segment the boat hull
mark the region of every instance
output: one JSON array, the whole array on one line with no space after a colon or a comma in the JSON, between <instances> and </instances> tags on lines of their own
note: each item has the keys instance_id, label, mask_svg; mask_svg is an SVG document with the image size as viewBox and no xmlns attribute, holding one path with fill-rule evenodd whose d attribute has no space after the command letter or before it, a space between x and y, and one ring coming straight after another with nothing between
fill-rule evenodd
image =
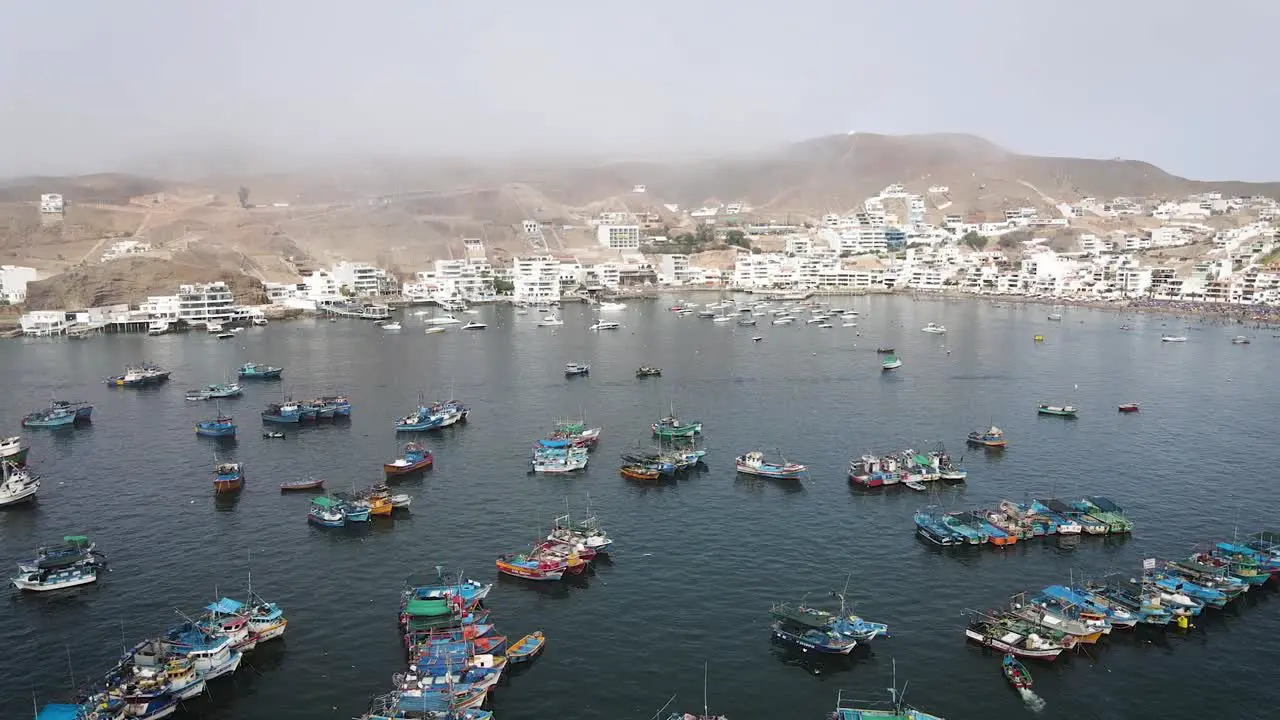
<instances>
[{"instance_id":1,"label":"boat hull","mask_svg":"<svg viewBox=\"0 0 1280 720\"><path fill-rule=\"evenodd\" d=\"M54 583L47 583L33 582L20 578L15 578L11 581L14 587L22 591L35 592L47 592L91 584L97 581L96 572Z\"/></svg>"},{"instance_id":2,"label":"boat hull","mask_svg":"<svg viewBox=\"0 0 1280 720\"><path fill-rule=\"evenodd\" d=\"M282 492L297 491L320 489L323 487L323 480L301 483L285 483L281 484L280 489Z\"/></svg>"},{"instance_id":3,"label":"boat hull","mask_svg":"<svg viewBox=\"0 0 1280 720\"><path fill-rule=\"evenodd\" d=\"M517 563L513 563L498 559L495 564L499 572L515 577L538 581L556 581L562 579L567 568L550 569L532 568Z\"/></svg>"},{"instance_id":4,"label":"boat hull","mask_svg":"<svg viewBox=\"0 0 1280 720\"><path fill-rule=\"evenodd\" d=\"M243 488L244 480L243 475L232 477L219 477L214 480L214 490L216 494L223 494L239 492Z\"/></svg>"},{"instance_id":5,"label":"boat hull","mask_svg":"<svg viewBox=\"0 0 1280 720\"><path fill-rule=\"evenodd\" d=\"M406 475L425 471L433 466L433 457L426 457L419 461L412 463L401 465L393 463L384 463L384 472L386 476L391 477Z\"/></svg>"},{"instance_id":6,"label":"boat hull","mask_svg":"<svg viewBox=\"0 0 1280 720\"><path fill-rule=\"evenodd\" d=\"M966 629L966 638L974 643L1010 654L1019 657L1033 658L1051 660L1057 658L1064 648L1054 647L1042 649L1028 649L1012 645L995 638L992 638L972 629Z\"/></svg>"}]
</instances>

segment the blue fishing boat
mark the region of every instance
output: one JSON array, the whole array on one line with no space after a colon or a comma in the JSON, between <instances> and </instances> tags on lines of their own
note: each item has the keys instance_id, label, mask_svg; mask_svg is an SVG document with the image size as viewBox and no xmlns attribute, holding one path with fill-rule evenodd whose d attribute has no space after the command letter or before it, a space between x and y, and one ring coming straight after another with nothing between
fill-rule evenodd
<instances>
[{"instance_id":1,"label":"blue fishing boat","mask_svg":"<svg viewBox=\"0 0 1280 720\"><path fill-rule=\"evenodd\" d=\"M419 400L419 407L412 413L398 420L396 424L396 432L421 432L437 430L456 424L465 423L469 415L469 408L456 400L424 404L420 393Z\"/></svg>"},{"instance_id":2,"label":"blue fishing boat","mask_svg":"<svg viewBox=\"0 0 1280 720\"><path fill-rule=\"evenodd\" d=\"M540 631L536 631L519 640L507 650L506 657L512 664L527 662L539 655L545 646L545 635Z\"/></svg>"},{"instance_id":3,"label":"blue fishing boat","mask_svg":"<svg viewBox=\"0 0 1280 720\"><path fill-rule=\"evenodd\" d=\"M248 380L271 380L280 379L284 368L250 362L242 365L237 371L238 377Z\"/></svg>"},{"instance_id":4,"label":"blue fishing boat","mask_svg":"<svg viewBox=\"0 0 1280 720\"><path fill-rule=\"evenodd\" d=\"M318 408L322 417L349 417L351 413L352 407L348 397L344 396L321 396L311 401L309 405Z\"/></svg>"},{"instance_id":5,"label":"blue fishing boat","mask_svg":"<svg viewBox=\"0 0 1280 720\"><path fill-rule=\"evenodd\" d=\"M469 579L465 579L456 583L414 586L407 588L402 594L402 606L410 600L422 600L446 598L461 602L463 607L470 607L481 601L487 596L493 587L491 583L482 583Z\"/></svg>"},{"instance_id":6,"label":"blue fishing boat","mask_svg":"<svg viewBox=\"0 0 1280 720\"><path fill-rule=\"evenodd\" d=\"M371 511L368 505L357 498L353 496L341 496L341 501L339 507L343 515L346 522L368 522L370 519Z\"/></svg>"},{"instance_id":7,"label":"blue fishing boat","mask_svg":"<svg viewBox=\"0 0 1280 720\"><path fill-rule=\"evenodd\" d=\"M260 416L264 422L272 423L291 424L299 423L305 420L314 419L314 412L310 412L298 403L291 401L286 401L282 403L269 403Z\"/></svg>"},{"instance_id":8,"label":"blue fishing boat","mask_svg":"<svg viewBox=\"0 0 1280 720\"><path fill-rule=\"evenodd\" d=\"M842 697L842 692L838 694L836 710L830 714L830 720L944 720L942 717L923 712L905 704L902 693L898 692L896 688L889 688L890 698L889 702L869 703L846 700ZM855 707L854 702L858 705L873 704L878 707Z\"/></svg>"},{"instance_id":9,"label":"blue fishing boat","mask_svg":"<svg viewBox=\"0 0 1280 720\"><path fill-rule=\"evenodd\" d=\"M1162 604L1161 594L1157 591L1149 588L1128 587L1126 583L1099 583L1091 582L1076 590L1090 595L1096 603L1124 609L1136 614L1140 623L1161 626L1166 625L1173 620L1174 612Z\"/></svg>"},{"instance_id":10,"label":"blue fishing boat","mask_svg":"<svg viewBox=\"0 0 1280 720\"><path fill-rule=\"evenodd\" d=\"M935 544L945 546L967 545L967 539L964 535L949 528L941 521L935 508L923 508L915 513L913 517L919 535L925 539Z\"/></svg>"},{"instance_id":11,"label":"blue fishing boat","mask_svg":"<svg viewBox=\"0 0 1280 720\"><path fill-rule=\"evenodd\" d=\"M840 610L833 612L804 605L791 605L781 602L774 604L769 614L776 620L798 627L830 631L864 644L880 636L889 636L887 624L868 621L855 615L847 614L845 607L845 593L832 593L841 600Z\"/></svg>"},{"instance_id":12,"label":"blue fishing boat","mask_svg":"<svg viewBox=\"0 0 1280 720\"><path fill-rule=\"evenodd\" d=\"M735 459L736 471L741 474L778 479L798 480L809 475L805 465L788 461L784 459L777 463L766 460L763 453L759 451L751 451Z\"/></svg>"},{"instance_id":13,"label":"blue fishing boat","mask_svg":"<svg viewBox=\"0 0 1280 720\"><path fill-rule=\"evenodd\" d=\"M188 390L186 394L186 399L190 401L198 401L234 397L242 395L243 391L242 386L236 383L228 384L213 384L197 390Z\"/></svg>"},{"instance_id":14,"label":"blue fishing boat","mask_svg":"<svg viewBox=\"0 0 1280 720\"><path fill-rule=\"evenodd\" d=\"M219 462L215 464L214 476L214 488L216 494L239 492L243 488L244 480L243 466L239 463L231 462Z\"/></svg>"},{"instance_id":15,"label":"blue fishing boat","mask_svg":"<svg viewBox=\"0 0 1280 720\"><path fill-rule=\"evenodd\" d=\"M799 648L803 652L814 652L822 654L848 655L857 644L856 640L829 630L811 628L796 624L780 621L773 624L773 637L780 642Z\"/></svg>"},{"instance_id":16,"label":"blue fishing boat","mask_svg":"<svg viewBox=\"0 0 1280 720\"><path fill-rule=\"evenodd\" d=\"M235 671L242 660L242 654L232 648L232 639L212 629L193 622L186 622L168 631L159 641L165 651L191 659L197 671L204 675L207 681Z\"/></svg>"},{"instance_id":17,"label":"blue fishing boat","mask_svg":"<svg viewBox=\"0 0 1280 720\"><path fill-rule=\"evenodd\" d=\"M1042 590L1039 597L1055 601L1061 604L1073 605L1085 611L1089 611L1103 615L1113 628L1125 629L1134 627L1139 619L1137 614L1125 608L1119 608L1110 603L1099 602L1089 593L1081 592L1069 587L1060 585L1049 585ZM1038 601L1033 597L1033 602Z\"/></svg>"},{"instance_id":18,"label":"blue fishing boat","mask_svg":"<svg viewBox=\"0 0 1280 720\"><path fill-rule=\"evenodd\" d=\"M308 522L322 527L343 527L346 521L346 517L341 508L340 503L328 497L320 496L312 499L307 515Z\"/></svg>"},{"instance_id":19,"label":"blue fishing boat","mask_svg":"<svg viewBox=\"0 0 1280 720\"><path fill-rule=\"evenodd\" d=\"M232 417L219 413L214 420L198 422L195 428L197 436L222 438L227 437L234 437L236 434L236 428Z\"/></svg>"},{"instance_id":20,"label":"blue fishing boat","mask_svg":"<svg viewBox=\"0 0 1280 720\"><path fill-rule=\"evenodd\" d=\"M126 704L123 698L106 698L99 702L95 699L91 702L73 704L63 703L55 703L47 704L41 708L35 716L35 720L125 720L130 717L127 712Z\"/></svg>"},{"instance_id":21,"label":"blue fishing boat","mask_svg":"<svg viewBox=\"0 0 1280 720\"><path fill-rule=\"evenodd\" d=\"M1181 593L1212 607L1224 608L1230 599L1225 592L1216 589L1205 587L1174 574L1154 574L1149 577L1155 585L1163 590L1175 593Z\"/></svg>"},{"instance_id":22,"label":"blue fishing boat","mask_svg":"<svg viewBox=\"0 0 1280 720\"><path fill-rule=\"evenodd\" d=\"M25 428L63 428L73 426L76 422L76 413L72 410L56 407L52 407L24 415L20 424Z\"/></svg>"}]
</instances>

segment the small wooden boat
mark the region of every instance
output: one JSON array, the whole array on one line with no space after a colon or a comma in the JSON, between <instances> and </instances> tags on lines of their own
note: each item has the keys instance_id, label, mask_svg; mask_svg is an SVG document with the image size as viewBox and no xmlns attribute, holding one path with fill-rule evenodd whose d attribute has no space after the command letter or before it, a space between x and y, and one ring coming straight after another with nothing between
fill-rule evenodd
<instances>
[{"instance_id":1,"label":"small wooden boat","mask_svg":"<svg viewBox=\"0 0 1280 720\"><path fill-rule=\"evenodd\" d=\"M1030 690L1033 685L1033 680L1030 674L1022 663L1018 661L1016 657L1011 654L1007 654L1003 656L1002 665L1002 670L1006 679L1013 688L1019 690L1025 689Z\"/></svg>"},{"instance_id":2,"label":"small wooden boat","mask_svg":"<svg viewBox=\"0 0 1280 720\"><path fill-rule=\"evenodd\" d=\"M262 433L262 437L268 439L280 439L285 438L285 433L277 431L265 431Z\"/></svg>"},{"instance_id":3,"label":"small wooden boat","mask_svg":"<svg viewBox=\"0 0 1280 720\"><path fill-rule=\"evenodd\" d=\"M585 376L590 374L590 365L585 363L570 362L565 364L564 371L565 376Z\"/></svg>"},{"instance_id":4,"label":"small wooden boat","mask_svg":"<svg viewBox=\"0 0 1280 720\"><path fill-rule=\"evenodd\" d=\"M1118 405L1118 411L1124 413L1130 413L1139 411L1139 403L1126 403Z\"/></svg>"},{"instance_id":5,"label":"small wooden boat","mask_svg":"<svg viewBox=\"0 0 1280 720\"><path fill-rule=\"evenodd\" d=\"M537 631L525 636L511 646L506 653L507 660L512 663L520 663L529 661L538 655L545 646L545 637L541 631Z\"/></svg>"},{"instance_id":6,"label":"small wooden boat","mask_svg":"<svg viewBox=\"0 0 1280 720\"><path fill-rule=\"evenodd\" d=\"M1077 413L1077 409L1070 405L1058 406L1053 406L1045 404L1040 404L1037 409L1037 412L1042 415L1069 417L1075 417Z\"/></svg>"},{"instance_id":7,"label":"small wooden boat","mask_svg":"<svg viewBox=\"0 0 1280 720\"><path fill-rule=\"evenodd\" d=\"M981 446L991 448L1001 448L1005 447L1007 443L1003 431L999 428L993 425L987 431L973 431L968 435L967 442L970 445Z\"/></svg>"},{"instance_id":8,"label":"small wooden boat","mask_svg":"<svg viewBox=\"0 0 1280 720\"><path fill-rule=\"evenodd\" d=\"M281 483L280 488L281 492L297 491L319 489L323 488L324 483L324 479L308 478L303 479L288 481Z\"/></svg>"},{"instance_id":9,"label":"small wooden boat","mask_svg":"<svg viewBox=\"0 0 1280 720\"><path fill-rule=\"evenodd\" d=\"M875 351L879 354L892 354L895 352L895 348L891 347L877 347Z\"/></svg>"},{"instance_id":10,"label":"small wooden boat","mask_svg":"<svg viewBox=\"0 0 1280 720\"><path fill-rule=\"evenodd\" d=\"M623 478L636 480L651 481L659 479L660 473L658 470L638 465L625 465L620 468L620 474Z\"/></svg>"},{"instance_id":11,"label":"small wooden boat","mask_svg":"<svg viewBox=\"0 0 1280 720\"><path fill-rule=\"evenodd\" d=\"M642 366L636 370L636 377L661 376L662 372L660 368L648 366Z\"/></svg>"},{"instance_id":12,"label":"small wooden boat","mask_svg":"<svg viewBox=\"0 0 1280 720\"><path fill-rule=\"evenodd\" d=\"M902 483L905 486L915 491L925 491L927 486L917 481L909 480Z\"/></svg>"},{"instance_id":13,"label":"small wooden boat","mask_svg":"<svg viewBox=\"0 0 1280 720\"><path fill-rule=\"evenodd\" d=\"M409 443L404 446L404 456L389 463L384 463L384 473L388 476L397 476L411 474L423 471L431 467L434 460L432 453L417 443Z\"/></svg>"}]
</instances>

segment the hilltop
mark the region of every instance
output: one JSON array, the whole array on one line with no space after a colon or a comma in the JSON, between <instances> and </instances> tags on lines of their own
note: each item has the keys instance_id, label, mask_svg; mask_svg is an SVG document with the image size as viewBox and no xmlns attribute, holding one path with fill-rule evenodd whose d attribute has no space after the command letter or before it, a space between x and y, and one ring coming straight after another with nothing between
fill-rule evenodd
<instances>
[{"instance_id":1,"label":"hilltop","mask_svg":"<svg viewBox=\"0 0 1280 720\"><path fill-rule=\"evenodd\" d=\"M898 136L857 133L822 137L751 154L676 162L482 162L457 159L374 161L288 173L234 175L223 168L219 176L181 182L118 173L64 178L32 177L0 182L0 262L30 265L54 279L31 294L30 307L59 307L96 302L136 301L138 294L170 292L175 282L246 276L261 282L297 279L299 271L344 260L372 262L402 274L423 268L433 259L463 256L462 237L481 237L494 259L533 251L521 235L520 222L532 218L549 226L548 247L552 252L597 254L586 219L606 210L654 213L669 228L692 224L688 217L665 208L672 203L686 211L707 203L746 202L757 218L813 220L829 212L845 212L894 182L926 197L928 222L938 222L943 214L998 214L1006 207L1032 206L1044 209L1086 197L1177 197L1215 189L1225 194L1280 196L1280 183L1205 182L1181 178L1140 161L1042 157L1014 153L979 137L953 134ZM121 237L148 243L146 282L131 281L122 261L100 262L103 251ZM65 217L40 215L38 199L42 192L60 192L68 202ZM249 208L240 206L239 188L247 188Z\"/></svg>"}]
</instances>

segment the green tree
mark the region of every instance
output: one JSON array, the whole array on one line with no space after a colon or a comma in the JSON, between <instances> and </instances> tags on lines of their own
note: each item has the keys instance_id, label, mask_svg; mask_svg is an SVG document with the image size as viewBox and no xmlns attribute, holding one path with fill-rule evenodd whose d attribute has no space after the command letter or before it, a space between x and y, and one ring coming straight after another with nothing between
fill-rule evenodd
<instances>
[{"instance_id":1,"label":"green tree","mask_svg":"<svg viewBox=\"0 0 1280 720\"><path fill-rule=\"evenodd\" d=\"M751 249L751 243L747 238L744 232L740 230L734 229L728 231L726 235L726 244L733 245L747 249Z\"/></svg>"},{"instance_id":2,"label":"green tree","mask_svg":"<svg viewBox=\"0 0 1280 720\"><path fill-rule=\"evenodd\" d=\"M515 287L513 281L502 279L494 279L494 288L496 293L501 294L513 294Z\"/></svg>"},{"instance_id":3,"label":"green tree","mask_svg":"<svg viewBox=\"0 0 1280 720\"><path fill-rule=\"evenodd\" d=\"M976 250L982 250L986 244L986 239L984 238L975 231L970 231L961 238L960 242Z\"/></svg>"},{"instance_id":4,"label":"green tree","mask_svg":"<svg viewBox=\"0 0 1280 720\"><path fill-rule=\"evenodd\" d=\"M1020 243L1019 239L1011 235L1004 235L997 242L997 247L1006 250L1017 248Z\"/></svg>"}]
</instances>

